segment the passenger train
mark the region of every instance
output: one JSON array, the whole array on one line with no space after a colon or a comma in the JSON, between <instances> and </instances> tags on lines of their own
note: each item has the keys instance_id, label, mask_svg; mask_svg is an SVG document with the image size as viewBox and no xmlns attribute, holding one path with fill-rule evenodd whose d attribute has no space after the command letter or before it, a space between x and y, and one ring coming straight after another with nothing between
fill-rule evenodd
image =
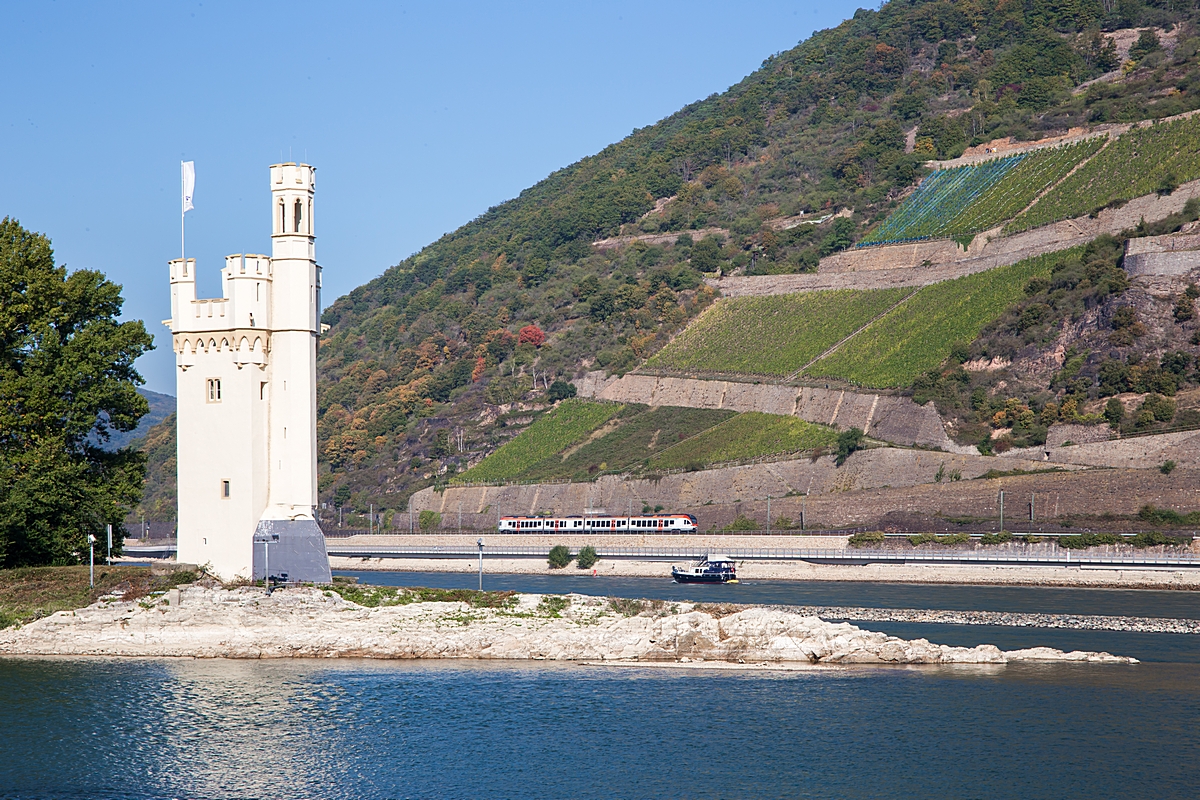
<instances>
[{"instance_id":1,"label":"passenger train","mask_svg":"<svg viewBox=\"0 0 1200 800\"><path fill-rule=\"evenodd\" d=\"M562 517L500 516L498 527L499 533L577 532L582 533L592 532L605 533L646 533L655 532L678 533L695 533L697 529L697 518L689 514L651 514L636 516L619 517L609 516L570 516Z\"/></svg>"}]
</instances>

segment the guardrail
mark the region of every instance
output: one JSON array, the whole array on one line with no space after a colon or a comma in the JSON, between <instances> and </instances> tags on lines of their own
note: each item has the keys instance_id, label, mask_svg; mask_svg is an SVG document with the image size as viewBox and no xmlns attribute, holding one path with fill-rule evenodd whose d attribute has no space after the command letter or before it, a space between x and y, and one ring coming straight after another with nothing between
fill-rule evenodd
<instances>
[{"instance_id":1,"label":"guardrail","mask_svg":"<svg viewBox=\"0 0 1200 800\"><path fill-rule=\"evenodd\" d=\"M1200 555L1188 553L1174 554L1109 554L1077 553L1067 549L973 551L862 549L768 548L726 548L719 550L721 554L739 561L806 561L817 563L867 564L872 563L916 564L925 563L1102 567L1194 568L1200 566ZM330 556L370 558L478 558L477 547L441 546L411 547L400 546L358 547L344 545L329 545L328 550ZM597 554L603 559L658 561L698 560L717 550L711 548L597 547ZM546 558L550 547L485 545L484 557Z\"/></svg>"}]
</instances>

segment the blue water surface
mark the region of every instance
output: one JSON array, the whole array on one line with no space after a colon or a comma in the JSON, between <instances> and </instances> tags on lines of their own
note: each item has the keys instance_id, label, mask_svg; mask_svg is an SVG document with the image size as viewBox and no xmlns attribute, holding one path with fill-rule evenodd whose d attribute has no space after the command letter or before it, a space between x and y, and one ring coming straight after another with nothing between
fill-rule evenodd
<instances>
[{"instance_id":1,"label":"blue water surface","mask_svg":"<svg viewBox=\"0 0 1200 800\"><path fill-rule=\"evenodd\" d=\"M103 660L0 660L0 796L28 798L401 798L809 797L814 798L1062 798L1195 797L1200 775L1200 748L1192 732L1200 714L1200 668L1195 665L1026 665L999 667L823 669L792 673L454 662Z\"/></svg>"}]
</instances>

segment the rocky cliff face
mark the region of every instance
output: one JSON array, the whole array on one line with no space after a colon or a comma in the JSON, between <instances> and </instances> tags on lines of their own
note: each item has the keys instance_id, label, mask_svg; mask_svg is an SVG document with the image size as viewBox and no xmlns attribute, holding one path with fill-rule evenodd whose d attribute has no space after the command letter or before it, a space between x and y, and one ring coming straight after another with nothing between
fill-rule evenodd
<instances>
[{"instance_id":1,"label":"rocky cliff face","mask_svg":"<svg viewBox=\"0 0 1200 800\"><path fill-rule=\"evenodd\" d=\"M516 595L505 608L474 608L463 602L430 602L374 608L359 607L331 591L309 588L278 590L270 596L260 589L209 589L195 586L174 590L156 601L102 601L74 612L61 612L23 627L0 632L0 656L35 655L266 658L291 657L452 658L638 662L710 661L754 664L999 664L1021 660L1131 662L1108 654L1051 650L1002 651L991 645L963 648L906 640L810 616L758 608L738 609L642 601L616 601L577 594L545 602L542 595Z\"/></svg>"}]
</instances>

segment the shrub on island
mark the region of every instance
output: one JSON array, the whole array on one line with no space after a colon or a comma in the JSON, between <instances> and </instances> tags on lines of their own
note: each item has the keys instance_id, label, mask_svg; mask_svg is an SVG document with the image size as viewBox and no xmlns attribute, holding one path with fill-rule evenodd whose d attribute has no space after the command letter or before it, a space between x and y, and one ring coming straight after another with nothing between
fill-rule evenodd
<instances>
[{"instance_id":1,"label":"shrub on island","mask_svg":"<svg viewBox=\"0 0 1200 800\"><path fill-rule=\"evenodd\" d=\"M590 569L597 563L599 557L594 547L587 545L580 550L576 558L576 564L578 569Z\"/></svg>"},{"instance_id":2,"label":"shrub on island","mask_svg":"<svg viewBox=\"0 0 1200 800\"><path fill-rule=\"evenodd\" d=\"M551 569L559 569L564 568L570 563L573 558L569 548L563 545L556 545L549 550L548 559L548 564Z\"/></svg>"}]
</instances>

